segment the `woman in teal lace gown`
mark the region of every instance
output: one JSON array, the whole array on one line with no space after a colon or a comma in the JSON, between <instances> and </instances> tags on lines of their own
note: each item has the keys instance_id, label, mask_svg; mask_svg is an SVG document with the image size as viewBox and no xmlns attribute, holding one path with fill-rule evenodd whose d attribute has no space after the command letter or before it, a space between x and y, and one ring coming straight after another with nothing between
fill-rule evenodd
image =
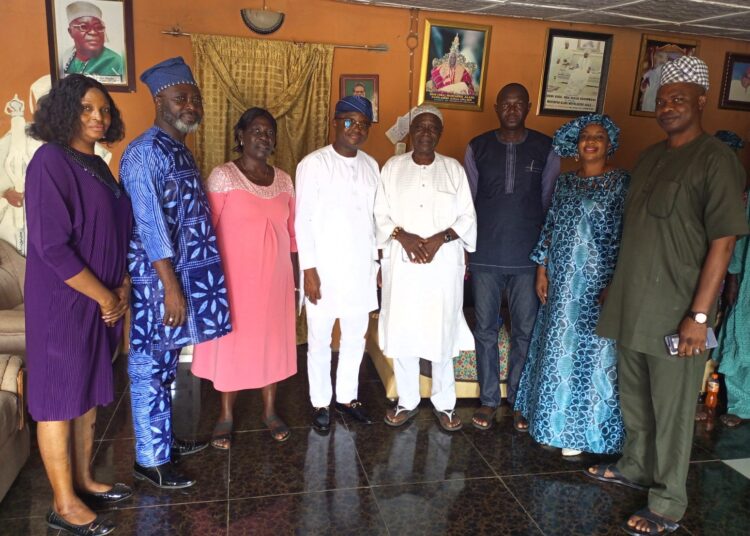
<instances>
[{"instance_id":1,"label":"woman in teal lace gown","mask_svg":"<svg viewBox=\"0 0 750 536\"><path fill-rule=\"evenodd\" d=\"M724 295L727 306L727 313L719 334L719 345L713 353L711 358L720 362L719 370L724 376L727 398L727 413L720 417L721 422L730 428L735 427L750 418L750 278L747 273L750 268L750 237L744 236L737 240L726 278ZM743 142L739 136L729 131L719 131L715 135L735 150L743 148ZM750 222L750 205L746 200L746 216Z\"/></svg>"},{"instance_id":2,"label":"woman in teal lace gown","mask_svg":"<svg viewBox=\"0 0 750 536\"><path fill-rule=\"evenodd\" d=\"M554 150L562 156L574 156L581 166L577 171L565 173L558 178L552 203L537 245L530 258L538 264L536 289L541 303L520 385L515 409L521 411L529 423L529 432L538 443L562 448L565 456L579 455L581 451L612 454L620 451L625 438L617 387L615 341L597 336L595 332L602 302L615 267L619 247L623 207L629 180L628 172L608 166L607 160L617 147L619 130L609 117L590 113L571 122L558 129L553 141Z\"/></svg>"}]
</instances>

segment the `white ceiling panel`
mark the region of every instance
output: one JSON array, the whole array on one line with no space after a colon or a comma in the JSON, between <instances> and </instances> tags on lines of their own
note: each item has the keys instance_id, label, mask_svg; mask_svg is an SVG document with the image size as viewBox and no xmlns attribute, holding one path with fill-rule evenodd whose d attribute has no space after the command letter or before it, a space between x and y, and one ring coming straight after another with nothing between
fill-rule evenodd
<instances>
[{"instance_id":1,"label":"white ceiling panel","mask_svg":"<svg viewBox=\"0 0 750 536\"><path fill-rule=\"evenodd\" d=\"M750 41L750 0L383 0L337 0L349 3L468 13L495 16L502 16L625 27L652 28L662 32L675 32L705 36L717 36Z\"/></svg>"}]
</instances>

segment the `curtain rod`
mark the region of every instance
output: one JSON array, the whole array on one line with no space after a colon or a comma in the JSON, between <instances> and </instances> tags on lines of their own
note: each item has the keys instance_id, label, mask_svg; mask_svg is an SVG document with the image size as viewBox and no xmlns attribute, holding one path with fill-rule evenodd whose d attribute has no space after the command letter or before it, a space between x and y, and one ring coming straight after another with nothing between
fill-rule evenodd
<instances>
[{"instance_id":1,"label":"curtain rod","mask_svg":"<svg viewBox=\"0 0 750 536\"><path fill-rule=\"evenodd\" d=\"M333 48L354 49L358 49L376 52L387 52L389 49L388 45L384 44L372 45L361 45L339 44L332 44ZM182 37L189 36L192 34L181 31L178 27L174 27L169 30L162 30L162 34L170 35L174 37ZM294 41L295 44L305 44L304 42L300 42Z\"/></svg>"}]
</instances>

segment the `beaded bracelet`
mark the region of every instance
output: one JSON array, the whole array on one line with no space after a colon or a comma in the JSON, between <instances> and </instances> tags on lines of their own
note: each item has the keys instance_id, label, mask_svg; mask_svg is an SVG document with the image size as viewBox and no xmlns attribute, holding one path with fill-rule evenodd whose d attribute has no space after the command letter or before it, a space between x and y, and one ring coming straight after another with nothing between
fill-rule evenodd
<instances>
[{"instance_id":1,"label":"beaded bracelet","mask_svg":"<svg viewBox=\"0 0 750 536\"><path fill-rule=\"evenodd\" d=\"M402 230L402 228L400 227L395 227L390 236L391 236L392 239L395 239Z\"/></svg>"}]
</instances>

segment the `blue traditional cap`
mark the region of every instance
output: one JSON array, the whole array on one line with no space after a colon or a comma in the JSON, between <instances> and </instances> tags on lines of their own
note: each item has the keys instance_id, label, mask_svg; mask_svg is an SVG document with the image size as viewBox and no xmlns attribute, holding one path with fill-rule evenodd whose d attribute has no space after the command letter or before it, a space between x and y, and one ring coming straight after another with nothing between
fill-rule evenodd
<instances>
[{"instance_id":1,"label":"blue traditional cap","mask_svg":"<svg viewBox=\"0 0 750 536\"><path fill-rule=\"evenodd\" d=\"M581 131L588 125L593 123L602 125L607 132L609 139L610 146L606 155L612 155L619 146L619 137L620 129L608 115L592 113L577 118L561 126L555 133L553 139L553 148L556 154L562 157L572 157L578 154L578 143Z\"/></svg>"},{"instance_id":2,"label":"blue traditional cap","mask_svg":"<svg viewBox=\"0 0 750 536\"><path fill-rule=\"evenodd\" d=\"M373 114L372 103L366 97L351 95L353 96L347 96L337 102L335 109L335 113L359 112L366 116L369 121L373 121Z\"/></svg>"},{"instance_id":3,"label":"blue traditional cap","mask_svg":"<svg viewBox=\"0 0 750 536\"><path fill-rule=\"evenodd\" d=\"M660 81L660 85L664 85L674 83L693 83L701 86L707 91L709 88L709 71L705 62L697 57L691 56L682 56L674 60L666 63L663 67Z\"/></svg>"},{"instance_id":4,"label":"blue traditional cap","mask_svg":"<svg viewBox=\"0 0 750 536\"><path fill-rule=\"evenodd\" d=\"M716 137L723 142L728 145L731 149L736 150L742 149L744 147L744 143L741 137L737 134L731 131L725 130L720 130L715 133L715 137Z\"/></svg>"},{"instance_id":5,"label":"blue traditional cap","mask_svg":"<svg viewBox=\"0 0 750 536\"><path fill-rule=\"evenodd\" d=\"M197 86L196 82L189 66L185 63L183 58L178 56L163 61L153 66L142 73L139 79L148 86L153 96L155 96L163 90L168 87L180 84L189 84Z\"/></svg>"}]
</instances>

